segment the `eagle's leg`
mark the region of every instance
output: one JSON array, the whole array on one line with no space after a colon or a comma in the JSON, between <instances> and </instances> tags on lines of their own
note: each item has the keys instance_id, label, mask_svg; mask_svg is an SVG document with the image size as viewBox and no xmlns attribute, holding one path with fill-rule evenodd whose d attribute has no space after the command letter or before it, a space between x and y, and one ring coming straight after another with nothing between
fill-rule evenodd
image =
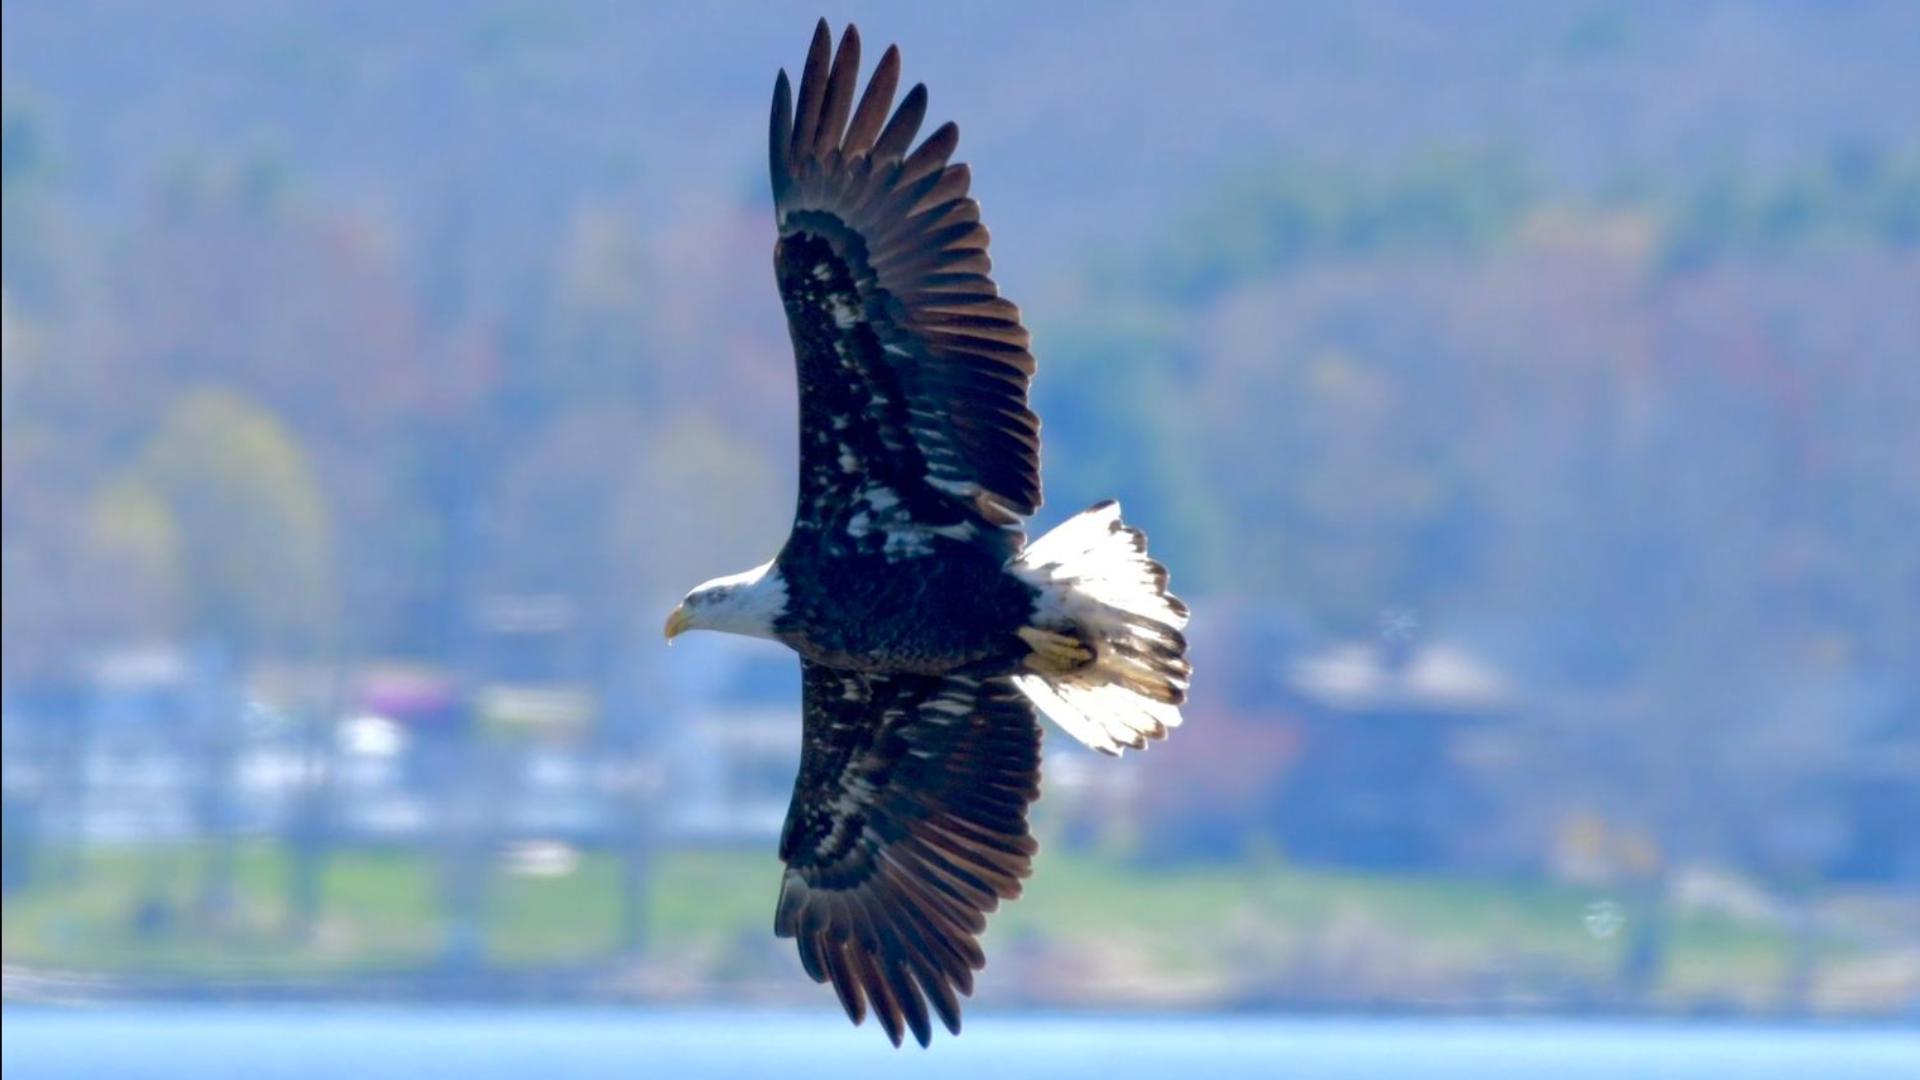
<instances>
[{"instance_id":1,"label":"eagle's leg","mask_svg":"<svg viewBox=\"0 0 1920 1080\"><path fill-rule=\"evenodd\" d=\"M1017 633L1028 645L1031 652L1023 660L1024 666L1042 675L1053 676L1064 675L1084 668L1094 661L1096 653L1080 638L1071 634L1057 632L1028 625L1020 628Z\"/></svg>"}]
</instances>

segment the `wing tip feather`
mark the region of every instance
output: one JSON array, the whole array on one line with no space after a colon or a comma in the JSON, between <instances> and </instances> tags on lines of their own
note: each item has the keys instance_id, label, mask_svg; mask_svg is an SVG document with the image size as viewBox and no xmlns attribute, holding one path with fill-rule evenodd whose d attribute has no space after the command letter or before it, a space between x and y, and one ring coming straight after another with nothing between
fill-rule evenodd
<instances>
[{"instance_id":1,"label":"wing tip feather","mask_svg":"<svg viewBox=\"0 0 1920 1080\"><path fill-rule=\"evenodd\" d=\"M1034 369L1029 340L1016 308L997 322L968 322L968 316L932 312L927 298L954 291L998 296L987 249L991 238L968 194L972 170L950 160L958 145L959 125L947 120L915 146L929 104L926 83L915 83L895 107L892 100L899 83L901 54L897 45L888 45L855 108L861 38L855 23L847 23L836 50L829 22L818 19L796 91L784 68L777 77L770 128L770 169L776 213L783 236L813 229L809 211L819 211L853 234L833 241L837 245L865 241L877 283L902 303L905 317L890 331L927 360L1000 369L1024 381ZM964 442L957 470L935 471L936 477L978 485L1020 515L1030 514L1041 504L1037 461L1027 444L1039 426L1022 396L1014 446L994 436L939 436Z\"/></svg>"},{"instance_id":2,"label":"wing tip feather","mask_svg":"<svg viewBox=\"0 0 1920 1080\"><path fill-rule=\"evenodd\" d=\"M776 930L795 933L802 965L816 981L831 983L844 1011L858 1025L870 1011L895 1047L909 1035L923 1048L931 1043L935 1019L952 1035L961 1032L961 999L973 991L973 973L986 963L977 938L988 912L1030 872L1032 845L1024 814L1036 791L1039 731L1031 708L1009 681L910 676L867 676L869 690L857 710L890 719L893 729L847 728L840 675L808 664L806 670L807 753L797 785L788 864L776 913ZM864 730L848 756L822 770L820 731ZM887 781L847 786L863 767L881 770ZM942 704L966 700L971 707L959 725ZM850 812L839 799L847 790L866 790ZM866 838L849 847L834 846L831 837L850 835ZM847 813L857 813L861 828L849 831ZM826 807L824 817L807 807Z\"/></svg>"}]
</instances>

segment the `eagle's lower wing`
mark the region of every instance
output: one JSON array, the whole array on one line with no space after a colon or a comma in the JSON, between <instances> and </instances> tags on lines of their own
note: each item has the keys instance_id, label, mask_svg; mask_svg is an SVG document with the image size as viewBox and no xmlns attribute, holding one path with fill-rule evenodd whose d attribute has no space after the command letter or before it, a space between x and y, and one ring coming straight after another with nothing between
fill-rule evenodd
<instances>
[{"instance_id":1,"label":"eagle's lower wing","mask_svg":"<svg viewBox=\"0 0 1920 1080\"><path fill-rule=\"evenodd\" d=\"M1036 848L1024 816L1038 792L1039 732L1028 702L1008 679L851 673L804 662L804 753L779 848L786 866L774 923L777 935L796 938L803 967L818 983L831 981L850 1018L861 1023L869 1004L896 1046L907 1026L923 1046L930 1039L929 1004L951 1032L960 1030L958 994L971 994L973 973L985 964L977 938L999 901L1017 896Z\"/></svg>"},{"instance_id":2,"label":"eagle's lower wing","mask_svg":"<svg viewBox=\"0 0 1920 1080\"><path fill-rule=\"evenodd\" d=\"M967 166L948 162L957 144L957 127L946 123L909 153L927 108L924 84L915 86L888 118L900 70L898 50L889 47L855 108L860 39L849 25L836 56L824 20L817 27L794 109L784 70L776 85L770 128L771 175L780 235L774 261L797 359L801 401L802 474L796 528L843 531L855 515L866 515L856 527L946 529L953 536L975 529L1013 531L1041 503L1037 419L1026 403L1034 363L1017 307L997 294Z\"/></svg>"}]
</instances>

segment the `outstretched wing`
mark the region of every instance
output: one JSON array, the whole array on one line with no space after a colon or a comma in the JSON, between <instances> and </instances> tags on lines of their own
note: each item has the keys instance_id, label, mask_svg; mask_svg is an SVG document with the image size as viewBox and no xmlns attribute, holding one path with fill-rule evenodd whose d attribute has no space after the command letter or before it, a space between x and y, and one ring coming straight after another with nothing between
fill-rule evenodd
<instances>
[{"instance_id":1,"label":"outstretched wing","mask_svg":"<svg viewBox=\"0 0 1920 1080\"><path fill-rule=\"evenodd\" d=\"M924 1047L930 1039L929 1005L952 1033L960 1031L958 994L971 994L973 972L985 966L977 938L999 901L1017 896L1036 848L1024 816L1038 792L1039 732L1029 704L1008 679L847 673L804 662L804 754L780 844L785 873L774 922L777 935L796 938L803 967L816 982L831 982L852 1021L862 1023L869 1004L895 1045L901 1043L904 1024Z\"/></svg>"},{"instance_id":2,"label":"outstretched wing","mask_svg":"<svg viewBox=\"0 0 1920 1080\"><path fill-rule=\"evenodd\" d=\"M960 538L1016 529L1041 503L1037 419L1026 403L1034 363L1017 307L997 294L967 165L949 163L959 135L950 122L909 151L927 110L925 85L915 85L889 117L901 67L897 47L888 49L855 107L861 43L849 25L836 55L824 19L816 30L794 108L785 71L776 84L770 127L770 165L779 232L774 261L796 355L800 390L802 469L796 527L881 542L900 529L887 554L926 554L926 545L913 543L913 530Z\"/></svg>"}]
</instances>

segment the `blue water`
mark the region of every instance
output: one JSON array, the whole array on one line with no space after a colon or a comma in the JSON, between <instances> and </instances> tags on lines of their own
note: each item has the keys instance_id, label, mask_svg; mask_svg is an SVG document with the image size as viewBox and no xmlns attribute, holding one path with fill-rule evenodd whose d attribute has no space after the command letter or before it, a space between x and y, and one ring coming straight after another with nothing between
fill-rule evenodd
<instances>
[{"instance_id":1,"label":"blue water","mask_svg":"<svg viewBox=\"0 0 1920 1080\"><path fill-rule=\"evenodd\" d=\"M1472 1019L1156 1018L973 1014L963 1038L938 1040L931 1050L893 1050L875 1028L851 1029L837 1014L777 1012L205 1006L179 1007L7 1008L0 1063L8 1080L66 1077L284 1080L414 1078L735 1077L832 1078L867 1075L881 1067L915 1076L1002 1080L1023 1076L1201 1080L1214 1077L1361 1078L1615 1078L1920 1077L1920 1028L1809 1027Z\"/></svg>"}]
</instances>

